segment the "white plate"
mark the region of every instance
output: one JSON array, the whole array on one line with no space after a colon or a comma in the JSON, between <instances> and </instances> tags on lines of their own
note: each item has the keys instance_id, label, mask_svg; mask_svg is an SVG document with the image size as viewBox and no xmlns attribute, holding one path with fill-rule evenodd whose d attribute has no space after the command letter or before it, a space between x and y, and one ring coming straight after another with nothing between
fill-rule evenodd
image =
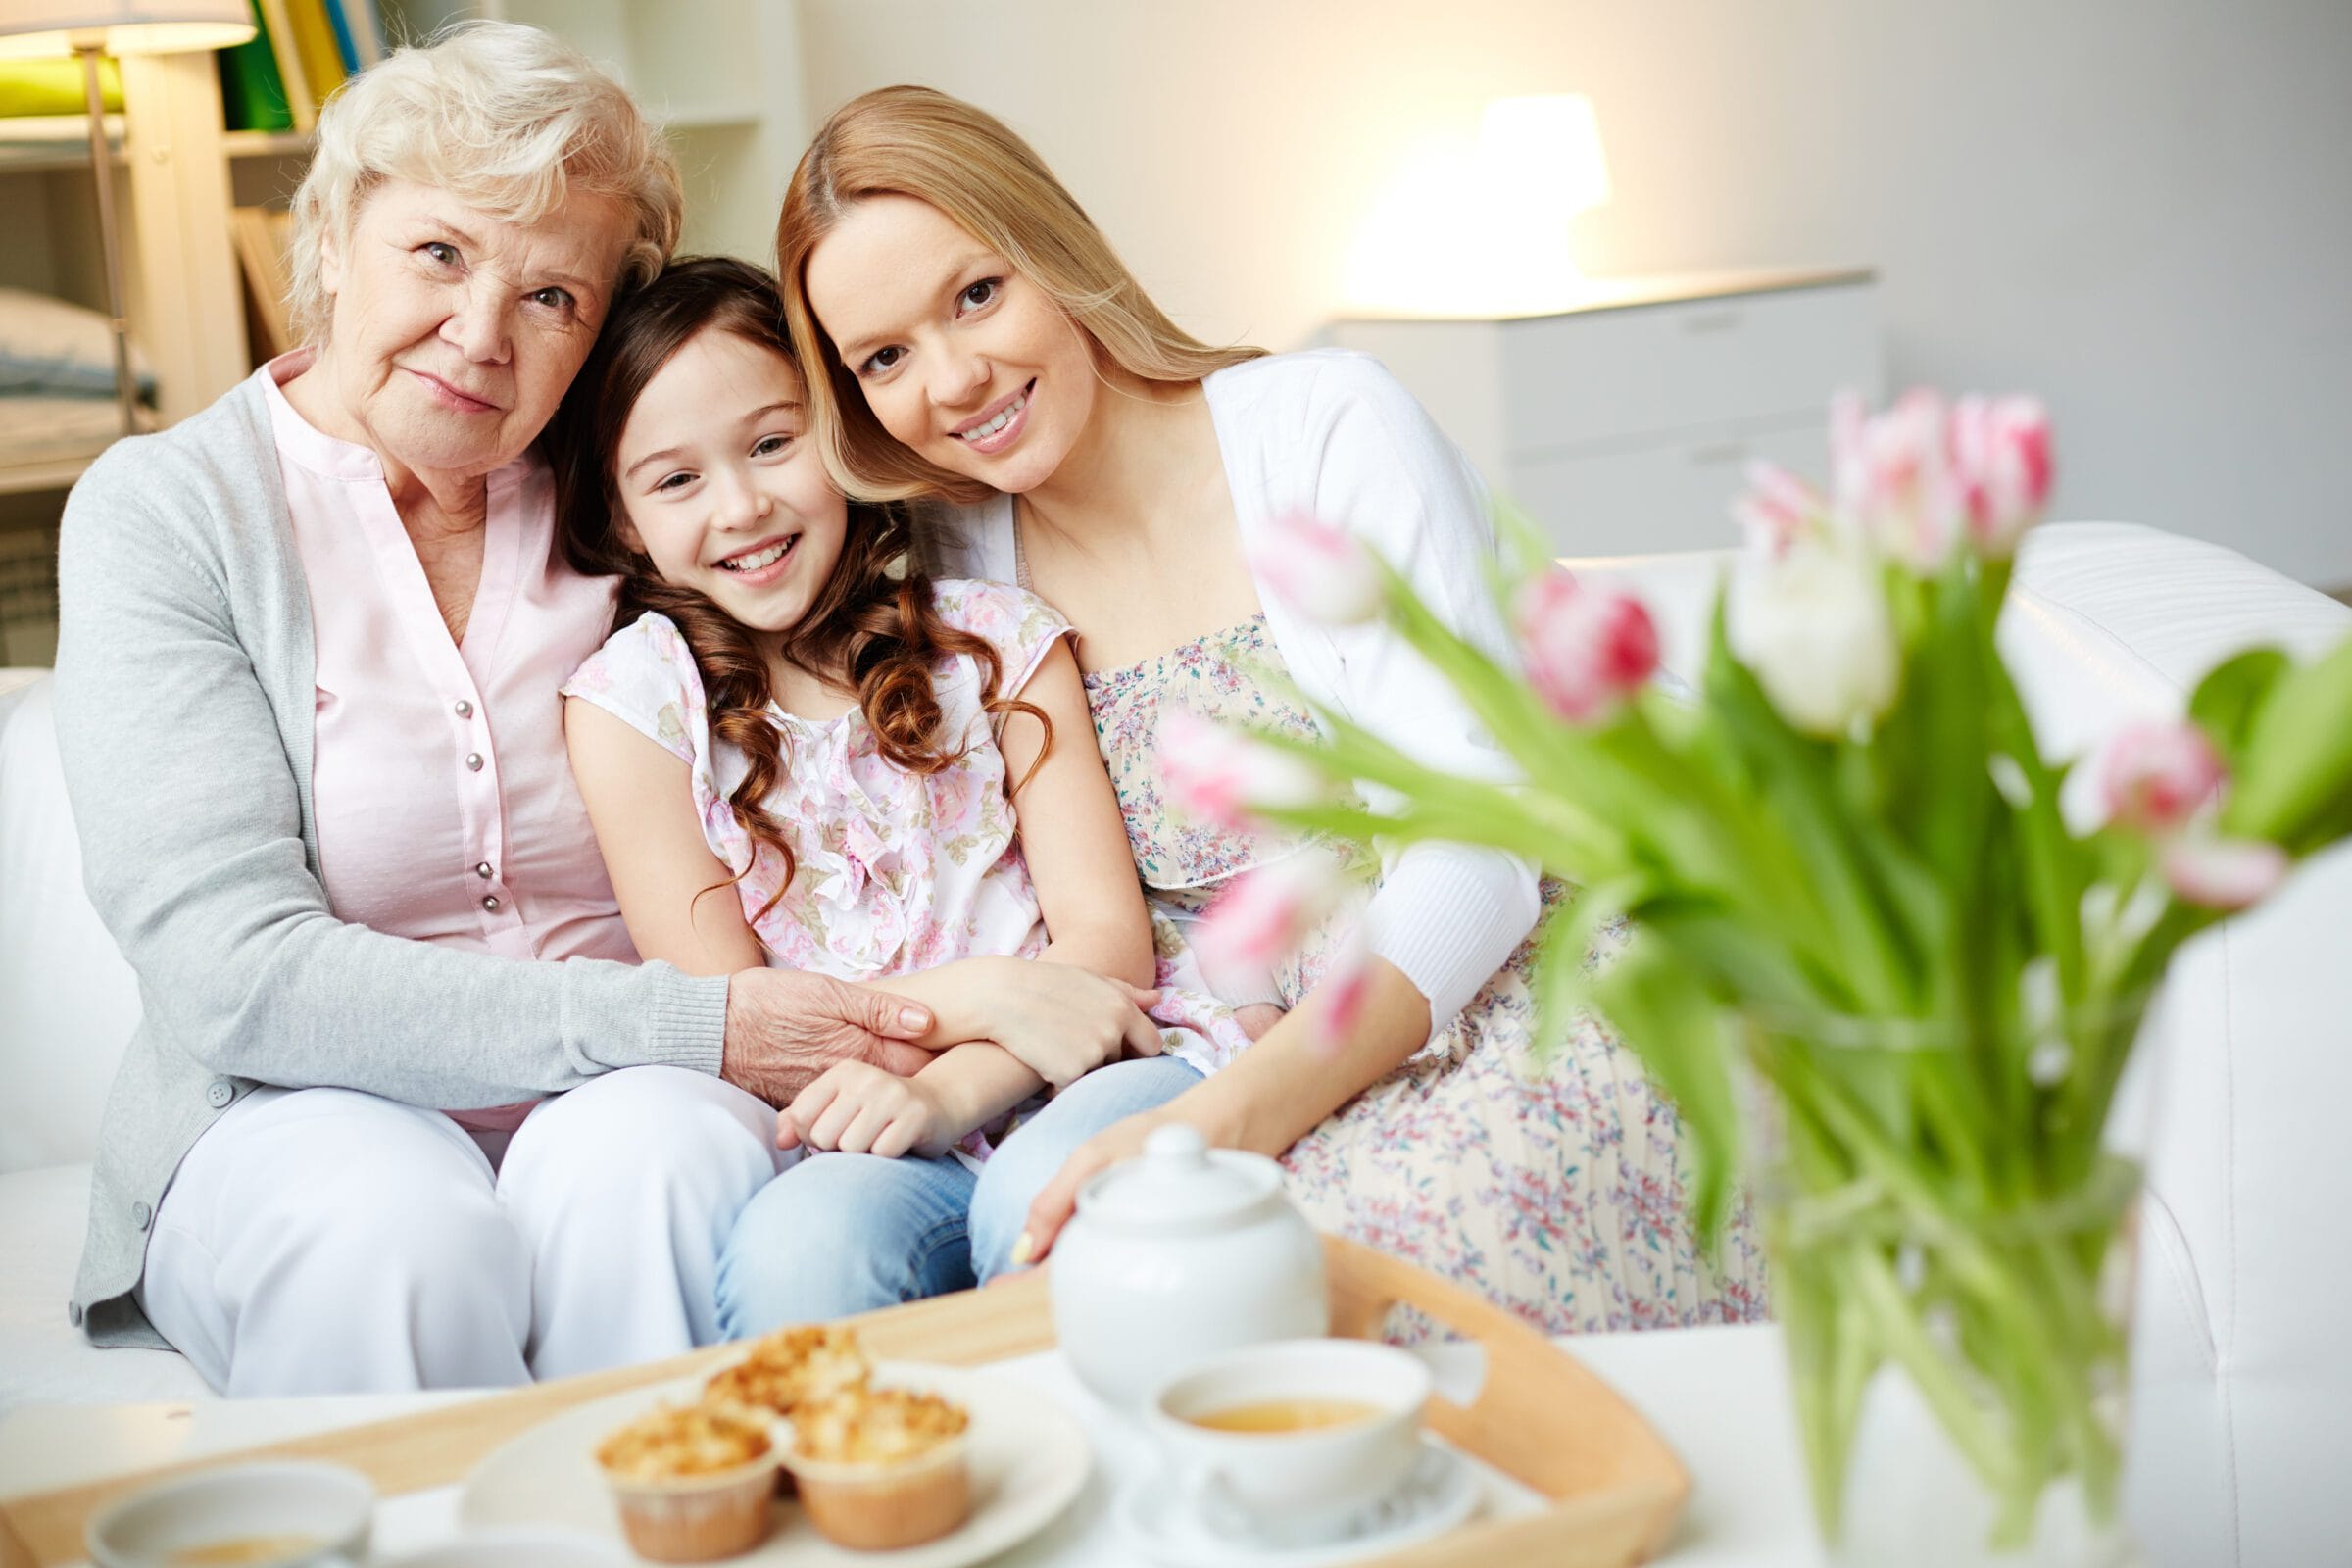
<instances>
[{"instance_id":1,"label":"white plate","mask_svg":"<svg viewBox=\"0 0 2352 1568\"><path fill-rule=\"evenodd\" d=\"M1118 1524L1129 1543L1159 1568L1315 1568L1369 1559L1440 1534L1464 1522L1477 1510L1486 1491L1476 1467L1424 1432L1424 1456L1398 1492L1363 1518L1357 1532L1341 1541L1308 1546L1277 1545L1219 1531L1186 1513L1165 1478L1148 1476L1130 1484L1117 1504Z\"/></svg>"},{"instance_id":2,"label":"white plate","mask_svg":"<svg viewBox=\"0 0 2352 1568\"><path fill-rule=\"evenodd\" d=\"M1081 1491L1092 1463L1091 1446L1081 1427L1051 1396L1008 1379L954 1368L907 1362L882 1362L875 1368L875 1384L932 1391L968 1410L973 1511L963 1526L944 1538L893 1552L861 1552L836 1546L817 1534L793 1501L778 1501L775 1531L760 1546L729 1561L765 1568L864 1565L868 1568L959 1568L1007 1549L1053 1522ZM587 1529L621 1541L620 1523L592 1451L610 1433L660 1403L690 1403L699 1398L705 1376L629 1392L585 1404L526 1432L484 1458L465 1482L459 1514L466 1529L520 1525L556 1525Z\"/></svg>"}]
</instances>

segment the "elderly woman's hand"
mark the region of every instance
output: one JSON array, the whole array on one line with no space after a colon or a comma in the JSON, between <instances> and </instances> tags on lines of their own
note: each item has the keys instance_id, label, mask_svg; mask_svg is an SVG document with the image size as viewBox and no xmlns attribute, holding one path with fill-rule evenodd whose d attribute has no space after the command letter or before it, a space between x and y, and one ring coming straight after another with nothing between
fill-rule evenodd
<instances>
[{"instance_id":1,"label":"elderly woman's hand","mask_svg":"<svg viewBox=\"0 0 2352 1568\"><path fill-rule=\"evenodd\" d=\"M825 1070L840 1061L863 1061L904 1076L930 1062L933 1053L910 1043L932 1028L931 1010L909 1000L808 972L761 968L742 970L729 977L721 1078L782 1107Z\"/></svg>"}]
</instances>

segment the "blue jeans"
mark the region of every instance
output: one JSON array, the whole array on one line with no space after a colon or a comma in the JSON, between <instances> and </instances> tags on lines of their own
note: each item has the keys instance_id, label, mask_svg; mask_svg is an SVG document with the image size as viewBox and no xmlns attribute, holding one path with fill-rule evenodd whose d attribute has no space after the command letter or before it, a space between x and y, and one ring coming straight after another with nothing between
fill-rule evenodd
<instances>
[{"instance_id":1,"label":"blue jeans","mask_svg":"<svg viewBox=\"0 0 2352 1568\"><path fill-rule=\"evenodd\" d=\"M974 1286L1005 1271L1032 1200L1080 1144L1115 1122L1161 1105L1202 1080L1197 1068L1165 1056L1117 1062L1090 1072L1059 1094L998 1148L976 1176L956 1159L823 1152L808 1156L766 1184L741 1213L719 1260L716 1279L717 1322L729 1339L762 1334L787 1324L826 1320Z\"/></svg>"}]
</instances>

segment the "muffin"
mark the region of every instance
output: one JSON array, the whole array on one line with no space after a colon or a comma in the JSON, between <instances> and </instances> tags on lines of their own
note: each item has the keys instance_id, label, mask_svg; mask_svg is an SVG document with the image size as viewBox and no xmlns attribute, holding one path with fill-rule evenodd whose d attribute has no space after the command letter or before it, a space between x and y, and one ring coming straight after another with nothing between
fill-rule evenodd
<instances>
[{"instance_id":1,"label":"muffin","mask_svg":"<svg viewBox=\"0 0 2352 1568\"><path fill-rule=\"evenodd\" d=\"M762 1422L732 1411L706 1406L658 1409L610 1435L595 1453L613 1496L630 1547L641 1556L661 1562L698 1562L736 1555L756 1545L768 1533L777 1457L768 1432Z\"/></svg>"},{"instance_id":2,"label":"muffin","mask_svg":"<svg viewBox=\"0 0 2352 1568\"><path fill-rule=\"evenodd\" d=\"M853 1330L821 1326L788 1328L752 1343L744 1359L716 1374L706 1384L703 1399L707 1405L735 1409L766 1419L790 1417L801 1403L865 1384L871 1369Z\"/></svg>"},{"instance_id":3,"label":"muffin","mask_svg":"<svg viewBox=\"0 0 2352 1568\"><path fill-rule=\"evenodd\" d=\"M797 1478L803 1505L814 1527L835 1544L855 1549L895 1549L933 1540L960 1526L971 1509L965 1411L935 1396L914 1391L858 1386L802 1405L792 1418L793 1439L783 1461Z\"/></svg>"}]
</instances>

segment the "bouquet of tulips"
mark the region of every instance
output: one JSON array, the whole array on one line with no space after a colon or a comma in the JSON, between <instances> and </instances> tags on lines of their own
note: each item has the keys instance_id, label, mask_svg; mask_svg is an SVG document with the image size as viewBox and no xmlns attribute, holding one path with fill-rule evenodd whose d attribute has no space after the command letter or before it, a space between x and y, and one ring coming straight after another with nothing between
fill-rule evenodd
<instances>
[{"instance_id":1,"label":"bouquet of tulips","mask_svg":"<svg viewBox=\"0 0 2352 1568\"><path fill-rule=\"evenodd\" d=\"M1748 548L1717 597L1695 693L1658 682L1658 633L1637 599L1577 583L1516 523L1500 581L1516 648L1474 647L1432 615L1397 574L1338 526L1293 518L1259 564L1300 612L1337 622L1382 617L1448 678L1521 772L1509 786L1446 775L1337 713L1322 712L1323 739L1196 737L1170 783L1179 806L1364 840L1483 842L1530 858L1579 890L1545 931L1536 986L1547 1017L1588 1004L1608 1018L1676 1103L1690 1146L1701 1235L1716 1235L1744 1166L1759 1184L1819 1515L1834 1540L1865 1384L1886 1366L1908 1377L1996 1503L1995 1548L2027 1541L2047 1484L2074 1477L2097 1517L2111 1519L2120 1460L2110 1400L2124 1362L2120 1313L2099 1289L2137 1173L2102 1149L2102 1132L2147 999L2182 941L2278 886L2293 861L2352 832L2352 643L2300 668L2275 649L2240 653L2205 676L2181 720L2126 727L2096 760L2100 821L2061 810L2069 765L2042 756L1993 636L2019 540L2042 514L2053 468L2048 425L2036 403L1913 394L1874 417L1851 400L1834 406L1829 492L1762 466L1735 506ZM1295 872L1233 892L1209 938L1268 950L1317 906ZM1633 937L1610 962L1586 962L1599 929L1625 919Z\"/></svg>"}]
</instances>

